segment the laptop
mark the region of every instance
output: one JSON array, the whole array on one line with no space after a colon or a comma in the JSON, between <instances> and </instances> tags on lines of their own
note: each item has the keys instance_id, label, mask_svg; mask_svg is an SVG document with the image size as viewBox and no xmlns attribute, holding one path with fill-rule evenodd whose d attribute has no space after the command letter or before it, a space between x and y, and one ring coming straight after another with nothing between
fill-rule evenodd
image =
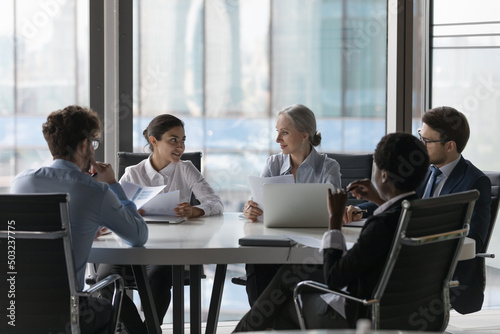
<instances>
[{"instance_id":1,"label":"laptop","mask_svg":"<svg viewBox=\"0 0 500 334\"><path fill-rule=\"evenodd\" d=\"M146 221L146 223L160 223L177 224L185 221L186 219L185 217L175 216L159 215L153 216L155 215L146 216L148 215L142 217Z\"/></svg>"},{"instance_id":2,"label":"laptop","mask_svg":"<svg viewBox=\"0 0 500 334\"><path fill-rule=\"evenodd\" d=\"M263 189L263 222L265 227L297 227L301 228L308 227L322 227L327 228L329 223L329 214L327 204L328 189L333 189L333 184L305 183L276 183L274 184L264 184Z\"/></svg>"}]
</instances>

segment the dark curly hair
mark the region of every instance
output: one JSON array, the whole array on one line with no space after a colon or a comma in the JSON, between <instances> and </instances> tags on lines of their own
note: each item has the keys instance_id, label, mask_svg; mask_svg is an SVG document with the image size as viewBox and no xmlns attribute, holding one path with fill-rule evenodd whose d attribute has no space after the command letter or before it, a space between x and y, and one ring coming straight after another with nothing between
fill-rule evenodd
<instances>
[{"instance_id":1,"label":"dark curly hair","mask_svg":"<svg viewBox=\"0 0 500 334\"><path fill-rule=\"evenodd\" d=\"M423 143L415 137L406 133L393 133L385 136L381 139L376 148L374 155L374 160L378 168L388 172L390 182L400 191L408 192L416 189L424 179L429 166L429 157L426 149Z\"/></svg>"},{"instance_id":2,"label":"dark curly hair","mask_svg":"<svg viewBox=\"0 0 500 334\"><path fill-rule=\"evenodd\" d=\"M175 127L179 126L184 127L184 123L177 117L170 114L162 114L155 117L149 124L147 128L143 131L143 135L146 140L148 144L147 145L152 153L154 148L149 139L150 136L152 136L158 140L162 140L161 139L164 133Z\"/></svg>"},{"instance_id":3,"label":"dark curly hair","mask_svg":"<svg viewBox=\"0 0 500 334\"><path fill-rule=\"evenodd\" d=\"M42 126L43 135L48 144L51 153L54 158L62 158L71 159L76 151L77 145L85 139L93 140L99 137L101 130L101 123L98 114L91 109L74 105L72 105L60 110L55 111L49 114L46 121Z\"/></svg>"}]
</instances>

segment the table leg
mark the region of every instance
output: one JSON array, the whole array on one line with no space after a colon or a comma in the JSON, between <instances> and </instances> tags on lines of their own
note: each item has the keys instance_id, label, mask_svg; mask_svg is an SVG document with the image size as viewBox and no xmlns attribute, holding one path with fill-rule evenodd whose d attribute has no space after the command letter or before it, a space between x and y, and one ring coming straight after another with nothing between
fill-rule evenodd
<instances>
[{"instance_id":1,"label":"table leg","mask_svg":"<svg viewBox=\"0 0 500 334\"><path fill-rule=\"evenodd\" d=\"M142 305L144 312L147 327L150 334L161 334L162 332L159 322L157 314L155 305L153 299L150 286L149 281L147 277L145 266L139 265L132 265L132 267Z\"/></svg>"},{"instance_id":2,"label":"table leg","mask_svg":"<svg viewBox=\"0 0 500 334\"><path fill-rule=\"evenodd\" d=\"M190 268L190 324L190 334L201 334L201 281L202 265L191 265Z\"/></svg>"},{"instance_id":3,"label":"table leg","mask_svg":"<svg viewBox=\"0 0 500 334\"><path fill-rule=\"evenodd\" d=\"M173 296L172 300L173 308L173 334L184 334L184 265L173 265L173 277L172 281L173 289Z\"/></svg>"},{"instance_id":4,"label":"table leg","mask_svg":"<svg viewBox=\"0 0 500 334\"><path fill-rule=\"evenodd\" d=\"M220 307L225 279L227 268L227 264L218 264L216 267L216 271L214 279L212 294L210 303L209 310L206 327L206 334L215 334L216 332L219 315Z\"/></svg>"}]
</instances>

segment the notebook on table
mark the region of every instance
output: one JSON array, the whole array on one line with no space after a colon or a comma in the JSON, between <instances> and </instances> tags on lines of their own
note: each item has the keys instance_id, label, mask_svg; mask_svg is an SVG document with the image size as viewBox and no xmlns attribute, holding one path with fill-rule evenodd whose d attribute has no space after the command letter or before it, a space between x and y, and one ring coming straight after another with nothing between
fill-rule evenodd
<instances>
[{"instance_id":1,"label":"notebook on table","mask_svg":"<svg viewBox=\"0 0 500 334\"><path fill-rule=\"evenodd\" d=\"M184 222L187 219L184 217L177 216L159 215L152 215L148 216L143 216L143 218L146 222L147 223L163 223L176 224Z\"/></svg>"},{"instance_id":2,"label":"notebook on table","mask_svg":"<svg viewBox=\"0 0 500 334\"><path fill-rule=\"evenodd\" d=\"M329 214L327 205L328 195L328 189L333 189L333 184L319 184L315 183L299 184L295 183L291 184L265 184L263 187L264 198L263 203L263 222L266 227L322 227L327 228L329 221Z\"/></svg>"}]
</instances>

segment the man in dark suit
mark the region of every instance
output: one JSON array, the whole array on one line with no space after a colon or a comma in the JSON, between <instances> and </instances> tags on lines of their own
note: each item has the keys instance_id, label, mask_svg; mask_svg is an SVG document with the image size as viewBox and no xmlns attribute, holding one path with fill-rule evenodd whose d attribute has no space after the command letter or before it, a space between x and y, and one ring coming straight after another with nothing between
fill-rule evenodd
<instances>
[{"instance_id":1,"label":"man in dark suit","mask_svg":"<svg viewBox=\"0 0 500 334\"><path fill-rule=\"evenodd\" d=\"M422 118L422 127L419 131L420 140L425 144L429 155L431 165L424 181L417 190L417 195L424 198L443 195L475 189L480 192L480 197L476 202L470 225L469 237L475 240L476 252L482 252L485 244L490 223L491 183L489 178L469 161L464 159L461 154L467 143L470 133L468 122L464 114L450 107L439 107L427 111ZM475 312L481 309L484 297L485 277L485 267L484 258L476 258L471 260L459 261L453 279L460 282L459 286L450 290L451 305L458 312L464 314ZM368 179L348 185L348 189L358 198L362 197L378 205L384 202L376 193ZM356 216L351 215L355 207L348 207L344 219L347 223L351 220L359 219L360 215ZM371 204L360 204L358 209L370 209Z\"/></svg>"},{"instance_id":2,"label":"man in dark suit","mask_svg":"<svg viewBox=\"0 0 500 334\"><path fill-rule=\"evenodd\" d=\"M345 240L341 232L345 205L347 201L347 194L339 188L335 193L329 192L328 200L330 214L329 229L323 237L322 246L324 253L324 268L305 263L301 264L283 265L249 311L236 326L235 332L252 331L270 329L300 329L293 302L293 290L297 283L304 280L326 281L329 287L341 289L345 287L348 292L361 298L369 298L379 280L394 238L402 208L401 204L403 200L417 199L415 191L422 181L429 166L429 158L423 144L410 134L394 133L385 136L378 144L374 154L374 181L385 203L378 208L372 216L368 218L356 243L347 252ZM367 317L368 311L366 307L359 307L353 303L316 294L310 294L302 299L310 328L354 328L358 319ZM433 319L429 319L428 328L432 328Z\"/></svg>"}]
</instances>

